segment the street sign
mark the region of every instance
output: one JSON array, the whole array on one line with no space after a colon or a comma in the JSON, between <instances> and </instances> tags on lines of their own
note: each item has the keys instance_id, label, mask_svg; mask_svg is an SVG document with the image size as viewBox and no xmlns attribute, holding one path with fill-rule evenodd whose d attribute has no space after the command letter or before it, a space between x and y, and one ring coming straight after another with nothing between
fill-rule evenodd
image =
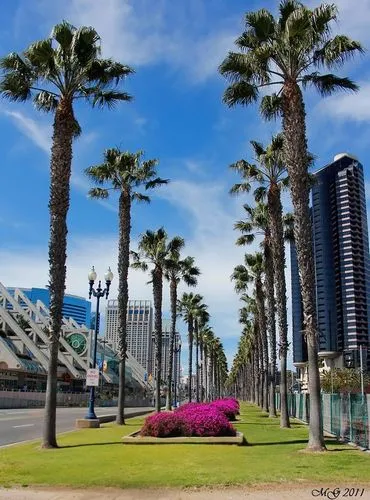
<instances>
[{"instance_id":1,"label":"street sign","mask_svg":"<svg viewBox=\"0 0 370 500\"><path fill-rule=\"evenodd\" d=\"M98 387L99 385L99 369L89 369L87 370L86 379L86 386L90 386Z\"/></svg>"}]
</instances>

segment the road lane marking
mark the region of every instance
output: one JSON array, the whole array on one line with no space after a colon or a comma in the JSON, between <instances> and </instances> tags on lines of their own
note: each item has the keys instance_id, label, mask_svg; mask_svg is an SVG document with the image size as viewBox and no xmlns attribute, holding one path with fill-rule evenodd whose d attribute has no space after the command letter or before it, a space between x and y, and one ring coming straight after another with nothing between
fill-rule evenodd
<instances>
[{"instance_id":1,"label":"road lane marking","mask_svg":"<svg viewBox=\"0 0 370 500\"><path fill-rule=\"evenodd\" d=\"M34 426L36 424L25 424L21 425L13 426L13 428L17 428L26 427Z\"/></svg>"}]
</instances>

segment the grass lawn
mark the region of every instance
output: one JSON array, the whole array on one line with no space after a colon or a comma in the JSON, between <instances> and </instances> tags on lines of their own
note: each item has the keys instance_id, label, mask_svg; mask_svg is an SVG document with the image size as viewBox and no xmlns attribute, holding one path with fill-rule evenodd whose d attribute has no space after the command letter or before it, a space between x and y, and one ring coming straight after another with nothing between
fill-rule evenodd
<instances>
[{"instance_id":1,"label":"grass lawn","mask_svg":"<svg viewBox=\"0 0 370 500\"><path fill-rule=\"evenodd\" d=\"M98 486L137 487L225 485L302 481L312 481L324 483L356 484L370 482L370 454L342 445L331 439L327 440L328 452L312 454L304 452L308 434L306 426L294 421L291 429L280 429L278 419L270 419L253 405L243 404L241 410L241 422L236 426L246 436L249 446L221 445L125 445L121 444L121 437L139 428L143 421L143 417L130 419L125 427L119 427L114 424L107 424L99 429L88 429L61 435L58 440L61 448L54 450L41 450L38 442L0 449L0 486L22 485L69 485L75 487Z\"/></svg>"}]
</instances>

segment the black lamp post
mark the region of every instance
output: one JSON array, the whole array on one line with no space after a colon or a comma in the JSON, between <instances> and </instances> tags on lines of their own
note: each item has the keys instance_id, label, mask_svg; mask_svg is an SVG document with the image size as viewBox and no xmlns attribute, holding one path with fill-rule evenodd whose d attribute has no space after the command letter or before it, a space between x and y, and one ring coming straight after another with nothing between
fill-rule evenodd
<instances>
[{"instance_id":1,"label":"black lamp post","mask_svg":"<svg viewBox=\"0 0 370 500\"><path fill-rule=\"evenodd\" d=\"M92 368L96 368L97 346L97 342L99 331L99 308L100 298L104 297L108 298L111 282L113 278L113 274L111 271L110 266L104 276L106 282L106 286L103 290L101 286L101 281L99 280L97 289L94 289L94 283L97 277L97 274L93 266L88 276L89 284L89 298L90 300L92 295L97 298L96 312L95 325L95 333L93 350L92 363ZM88 419L97 419L94 409L95 395L95 387L91 385L90 390L90 394L88 412L85 418Z\"/></svg>"},{"instance_id":2,"label":"black lamp post","mask_svg":"<svg viewBox=\"0 0 370 500\"><path fill-rule=\"evenodd\" d=\"M175 407L177 404L177 380L178 368L177 364L179 363L179 368L181 365L181 338L178 343L178 346L174 348L174 353L175 357L174 362L174 401Z\"/></svg>"}]
</instances>

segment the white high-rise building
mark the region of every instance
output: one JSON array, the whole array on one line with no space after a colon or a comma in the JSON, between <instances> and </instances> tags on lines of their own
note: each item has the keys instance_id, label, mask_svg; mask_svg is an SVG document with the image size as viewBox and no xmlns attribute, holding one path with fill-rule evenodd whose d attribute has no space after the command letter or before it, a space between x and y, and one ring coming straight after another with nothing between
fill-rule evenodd
<instances>
[{"instance_id":1,"label":"white high-rise building","mask_svg":"<svg viewBox=\"0 0 370 500\"><path fill-rule=\"evenodd\" d=\"M153 316L152 301L140 300L129 300L127 311L127 348L131 355L148 371L150 362ZM114 348L118 349L118 300L108 300L106 312L106 317L105 338Z\"/></svg>"}]
</instances>

